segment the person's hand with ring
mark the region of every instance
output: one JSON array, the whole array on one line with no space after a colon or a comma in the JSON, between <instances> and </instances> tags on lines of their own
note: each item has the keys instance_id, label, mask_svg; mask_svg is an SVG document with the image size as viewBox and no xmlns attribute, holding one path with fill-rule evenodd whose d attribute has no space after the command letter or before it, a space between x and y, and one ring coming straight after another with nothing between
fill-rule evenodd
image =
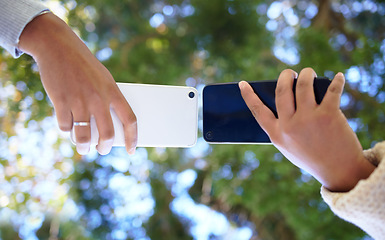
<instances>
[{"instance_id":1,"label":"person's hand with ring","mask_svg":"<svg viewBox=\"0 0 385 240\"><path fill-rule=\"evenodd\" d=\"M50 12L37 17L26 26L20 37L19 48L33 57L38 65L43 85L54 106L60 130L69 131L74 128L76 139L76 146L78 153L85 155L89 152L91 139L90 124L91 115L95 118L99 134L97 149L100 154L107 154L111 150L114 138L114 129L110 112L110 107L114 110L122 123L124 128L125 143L128 153L134 154L137 142L137 127L136 118L131 108L117 86L111 74L93 55L86 46L62 20Z\"/></svg>"}]
</instances>

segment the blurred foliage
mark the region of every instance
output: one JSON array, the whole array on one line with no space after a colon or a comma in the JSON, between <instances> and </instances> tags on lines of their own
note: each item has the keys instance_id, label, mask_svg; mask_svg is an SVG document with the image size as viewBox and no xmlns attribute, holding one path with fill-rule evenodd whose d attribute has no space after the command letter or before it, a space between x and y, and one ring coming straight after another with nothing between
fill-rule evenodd
<instances>
[{"instance_id":1,"label":"blurred foliage","mask_svg":"<svg viewBox=\"0 0 385 240\"><path fill-rule=\"evenodd\" d=\"M331 78L338 72L344 72L348 78L342 108L354 127L364 148L372 147L375 142L383 140L383 127L385 119L385 86L383 82L385 71L384 57L385 47L385 6L383 1L352 0L286 1L240 0L174 0L111 1L101 0L60 0L68 12L67 22L86 42L91 49L111 72L117 82L130 82L181 85L185 85L188 78L195 79L188 84L198 88L204 84L245 80L258 80L275 79L283 69L289 67L298 70L311 65L317 73ZM191 239L189 228L192 224L178 217L169 207L175 196L163 176L170 171L181 172L187 169L194 169L197 173L197 179L188 193L196 203L202 203L226 215L231 223L238 226L251 226L255 239L362 239L365 235L361 230L341 220L332 213L320 197L320 184L292 165L272 146L212 145L198 156L193 156L184 149L166 149L159 154L159 149L147 148L148 158L152 164L142 180L135 178L138 184L150 184L155 206L152 214L140 220L144 226L134 227L123 237L129 239L147 236L153 239ZM117 215L110 201L117 195L102 184L96 184L120 173L116 169L103 163L103 158L98 156L84 161L76 154L70 158L57 159L58 164L69 160L75 169L70 175L59 180L69 185L69 195L83 211L77 220L62 221L56 217L63 204L56 204L56 209L50 211L36 234L41 239L113 239L112 231L123 223L129 224L136 219L115 220L110 216ZM6 107L6 114L0 115L0 126L3 137L9 139L16 134L18 121L27 126L32 122L41 120L52 114L52 107L40 82L36 65L30 57L25 55L16 61L3 51L0 57L0 73L1 85L4 89L10 84L16 86L12 95L0 98L1 107ZM17 226L7 223L0 226L1 239L18 239L21 235ZM24 201L16 202L12 208L19 213L25 211L26 196ZM9 158L0 157L1 166L5 168L11 164ZM98 214L99 224L92 227L93 214ZM130 170L125 170L120 176L137 176ZM289 51L297 60L288 60L285 56ZM12 159L21 160L22 156L16 151ZM15 173L3 181L11 181L17 177ZM52 145L59 152L59 142ZM34 177L33 170L25 178ZM99 175L102 168L103 176Z\"/></svg>"}]
</instances>

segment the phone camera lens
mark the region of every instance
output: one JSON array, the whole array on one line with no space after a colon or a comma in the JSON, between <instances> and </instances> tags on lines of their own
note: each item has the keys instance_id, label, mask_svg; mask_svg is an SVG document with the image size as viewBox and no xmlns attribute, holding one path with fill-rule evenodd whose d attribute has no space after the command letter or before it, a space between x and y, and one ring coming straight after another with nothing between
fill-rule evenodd
<instances>
[{"instance_id":1,"label":"phone camera lens","mask_svg":"<svg viewBox=\"0 0 385 240\"><path fill-rule=\"evenodd\" d=\"M194 98L195 97L195 93L193 92L189 92L188 96L191 98Z\"/></svg>"},{"instance_id":2,"label":"phone camera lens","mask_svg":"<svg viewBox=\"0 0 385 240\"><path fill-rule=\"evenodd\" d=\"M206 134L206 139L209 140L213 139L213 135L212 131L208 131Z\"/></svg>"}]
</instances>

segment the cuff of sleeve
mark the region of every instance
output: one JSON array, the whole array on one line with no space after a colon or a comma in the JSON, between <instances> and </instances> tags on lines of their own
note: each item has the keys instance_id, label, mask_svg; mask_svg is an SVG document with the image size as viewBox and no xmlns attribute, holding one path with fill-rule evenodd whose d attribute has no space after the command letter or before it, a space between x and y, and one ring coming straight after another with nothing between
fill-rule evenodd
<instances>
[{"instance_id":1,"label":"cuff of sleeve","mask_svg":"<svg viewBox=\"0 0 385 240\"><path fill-rule=\"evenodd\" d=\"M324 187L321 188L321 193L322 197L336 215L360 227L372 236L377 236L378 233L384 234L383 226L378 224L384 224L385 219L383 214L380 210L385 208L385 189L383 184L385 183L385 141L377 144L373 149L364 152L365 158L377 167L370 176L366 179L359 181L357 185L350 191L345 193L337 192L332 192Z\"/></svg>"},{"instance_id":2,"label":"cuff of sleeve","mask_svg":"<svg viewBox=\"0 0 385 240\"><path fill-rule=\"evenodd\" d=\"M365 185L374 181L382 174L385 174L385 160L381 161L385 158L385 141L380 143L376 144L374 148L369 150L365 150L364 153L365 158L377 167L368 179L360 180L357 185L350 191L345 193L335 192L330 191L326 188L322 186L321 190L321 194L325 201L329 204L333 205L339 198L339 197L344 196L349 194L353 194L357 191L360 191L360 188L365 187Z\"/></svg>"},{"instance_id":3,"label":"cuff of sleeve","mask_svg":"<svg viewBox=\"0 0 385 240\"><path fill-rule=\"evenodd\" d=\"M30 0L6 0L2 2L2 8L0 11L0 45L4 48L15 58L19 57L23 53L18 47L19 38L26 25L37 16L49 10L45 6L38 2Z\"/></svg>"}]
</instances>

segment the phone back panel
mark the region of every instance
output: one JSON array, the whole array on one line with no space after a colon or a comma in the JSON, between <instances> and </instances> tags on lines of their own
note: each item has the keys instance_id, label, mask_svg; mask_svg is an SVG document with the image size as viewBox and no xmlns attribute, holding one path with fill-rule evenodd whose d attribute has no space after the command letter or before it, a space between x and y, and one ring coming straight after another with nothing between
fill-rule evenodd
<instances>
[{"instance_id":1,"label":"phone back panel","mask_svg":"<svg viewBox=\"0 0 385 240\"><path fill-rule=\"evenodd\" d=\"M251 144L264 144L271 142L268 136L259 125L248 108L241 95L238 83L226 83L222 84L214 84L205 86L203 90L203 136L206 141L210 143L228 143ZM277 116L275 101L275 90L277 82L276 80L269 81L249 82L255 92L266 106ZM326 78L317 78L314 84L315 99L319 105L331 81ZM295 94L296 80L294 83L293 90Z\"/></svg>"},{"instance_id":2,"label":"phone back panel","mask_svg":"<svg viewBox=\"0 0 385 240\"><path fill-rule=\"evenodd\" d=\"M117 83L119 88L130 105L137 118L138 136L137 147L190 147L194 145L197 139L198 105L198 94L196 89L191 87L143 84ZM115 137L113 146L125 146L124 133L122 124L113 110L111 110L111 114L114 126L115 133ZM98 141L99 136L94 117L91 120L91 145L96 145ZM76 143L75 135L71 133L72 141Z\"/></svg>"}]
</instances>

